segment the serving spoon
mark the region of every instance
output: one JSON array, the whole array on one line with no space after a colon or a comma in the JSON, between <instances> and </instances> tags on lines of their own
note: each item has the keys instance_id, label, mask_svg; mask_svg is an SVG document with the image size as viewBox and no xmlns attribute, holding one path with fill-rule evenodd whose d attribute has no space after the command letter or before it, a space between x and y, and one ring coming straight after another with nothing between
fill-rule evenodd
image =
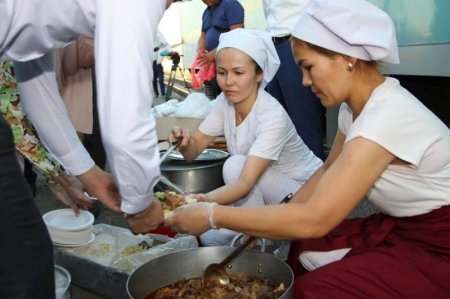
<instances>
[{"instance_id":1,"label":"serving spoon","mask_svg":"<svg viewBox=\"0 0 450 299\"><path fill-rule=\"evenodd\" d=\"M256 237L250 236L245 242L235 249L219 263L213 263L208 265L205 269L202 276L202 282L203 286L210 286L217 285L217 282L222 285L226 285L230 283L230 278L228 274L225 269L225 266L229 263L254 241L255 241ZM290 193L280 202L285 203L289 202L293 195L294 194Z\"/></svg>"}]
</instances>

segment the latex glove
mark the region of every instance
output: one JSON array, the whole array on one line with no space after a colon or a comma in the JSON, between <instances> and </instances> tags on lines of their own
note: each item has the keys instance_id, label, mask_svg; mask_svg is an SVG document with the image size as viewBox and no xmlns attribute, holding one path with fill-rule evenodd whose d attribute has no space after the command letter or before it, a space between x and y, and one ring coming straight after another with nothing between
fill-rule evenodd
<instances>
[{"instance_id":1,"label":"latex glove","mask_svg":"<svg viewBox=\"0 0 450 299\"><path fill-rule=\"evenodd\" d=\"M194 198L198 201L196 202L208 202L210 201L206 195L207 194L201 193L189 193L186 195L192 198Z\"/></svg>"},{"instance_id":2,"label":"latex glove","mask_svg":"<svg viewBox=\"0 0 450 299\"><path fill-rule=\"evenodd\" d=\"M212 228L215 229L213 217L214 207L218 204L211 202L200 202L181 206L176 209L173 214L165 219L165 226L171 227L175 231L182 233L186 233L191 235L198 236L203 233Z\"/></svg>"},{"instance_id":3,"label":"latex glove","mask_svg":"<svg viewBox=\"0 0 450 299\"><path fill-rule=\"evenodd\" d=\"M116 212L121 212L120 207L120 195L118 189L113 181L112 176L108 173L104 171L97 166L95 166L87 172L79 176L78 177L82 183L88 193L92 196L98 198L98 200L108 208Z\"/></svg>"},{"instance_id":4,"label":"latex glove","mask_svg":"<svg viewBox=\"0 0 450 299\"><path fill-rule=\"evenodd\" d=\"M83 209L87 210L94 202L85 196L82 184L78 179L65 173L62 173L52 179L55 181L49 181L48 184L50 190L54 196L67 206L71 207L77 216L79 215L79 211L80 207Z\"/></svg>"},{"instance_id":5,"label":"latex glove","mask_svg":"<svg viewBox=\"0 0 450 299\"><path fill-rule=\"evenodd\" d=\"M162 206L159 200L154 197L150 205L145 209L139 213L131 216L126 216L127 223L131 230L135 233L147 233L151 230L156 229L162 225L164 220L164 216Z\"/></svg>"}]
</instances>

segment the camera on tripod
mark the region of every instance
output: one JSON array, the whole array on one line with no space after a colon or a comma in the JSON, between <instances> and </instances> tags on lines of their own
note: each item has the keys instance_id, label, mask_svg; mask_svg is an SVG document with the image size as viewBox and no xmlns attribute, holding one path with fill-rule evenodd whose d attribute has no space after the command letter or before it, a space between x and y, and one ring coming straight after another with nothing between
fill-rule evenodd
<instances>
[{"instance_id":1,"label":"camera on tripod","mask_svg":"<svg viewBox=\"0 0 450 299\"><path fill-rule=\"evenodd\" d=\"M165 56L169 57L172 61L174 65L178 65L180 62L181 56L183 56L184 55L180 55L178 52L174 51L169 52L165 51L166 52L161 52L160 56Z\"/></svg>"}]
</instances>

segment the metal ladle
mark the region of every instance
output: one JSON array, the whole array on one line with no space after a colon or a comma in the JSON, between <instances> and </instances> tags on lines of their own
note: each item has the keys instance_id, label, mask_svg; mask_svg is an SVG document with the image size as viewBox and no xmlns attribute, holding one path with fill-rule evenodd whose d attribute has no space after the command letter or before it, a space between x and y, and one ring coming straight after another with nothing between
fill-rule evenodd
<instances>
[{"instance_id":1,"label":"metal ladle","mask_svg":"<svg viewBox=\"0 0 450 299\"><path fill-rule=\"evenodd\" d=\"M257 238L252 236L251 236L242 244L234 250L223 260L219 263L213 263L207 266L204 271L202 276L202 280L203 286L209 286L216 285L218 281L218 284L225 285L229 284L230 280L229 276L225 270L225 266L233 260L237 256ZM285 203L289 202L293 195L294 194L290 193L280 202Z\"/></svg>"}]
</instances>

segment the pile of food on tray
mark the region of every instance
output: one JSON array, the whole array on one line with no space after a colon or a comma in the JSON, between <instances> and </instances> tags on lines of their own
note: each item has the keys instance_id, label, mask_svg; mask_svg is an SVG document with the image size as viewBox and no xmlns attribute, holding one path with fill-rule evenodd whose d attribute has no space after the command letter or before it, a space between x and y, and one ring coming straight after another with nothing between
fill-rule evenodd
<instances>
[{"instance_id":1,"label":"pile of food on tray","mask_svg":"<svg viewBox=\"0 0 450 299\"><path fill-rule=\"evenodd\" d=\"M204 287L201 278L184 279L173 284L159 289L145 298L148 299L188 298L204 299L208 299L212 298L219 299L231 298L236 299L272 299L279 298L286 290L284 284L274 285L269 280L257 277L250 276L244 273L230 273L230 283L226 285L222 285L218 283L215 285Z\"/></svg>"}]
</instances>

